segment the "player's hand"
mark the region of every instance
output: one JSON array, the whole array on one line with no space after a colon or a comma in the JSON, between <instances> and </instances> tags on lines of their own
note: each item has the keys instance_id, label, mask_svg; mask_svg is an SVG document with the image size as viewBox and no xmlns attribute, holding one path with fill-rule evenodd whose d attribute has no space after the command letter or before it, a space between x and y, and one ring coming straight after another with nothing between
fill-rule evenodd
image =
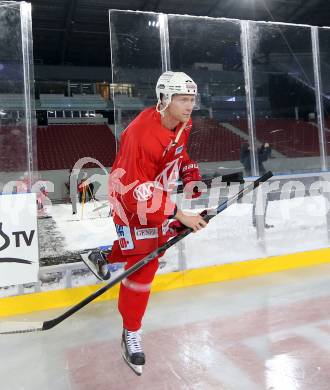
<instances>
[{"instance_id":1,"label":"player's hand","mask_svg":"<svg viewBox=\"0 0 330 390\"><path fill-rule=\"evenodd\" d=\"M179 210L178 210L176 216L175 214L175 219L176 219L184 225L190 228L195 232L196 232L207 226L207 224L200 215L189 215Z\"/></svg>"}]
</instances>

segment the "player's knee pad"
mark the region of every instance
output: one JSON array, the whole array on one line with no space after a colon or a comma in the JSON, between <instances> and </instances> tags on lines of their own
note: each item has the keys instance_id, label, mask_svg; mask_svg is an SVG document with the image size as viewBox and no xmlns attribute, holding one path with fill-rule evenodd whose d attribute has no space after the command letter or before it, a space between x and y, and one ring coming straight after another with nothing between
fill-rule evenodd
<instances>
[{"instance_id":1,"label":"player's knee pad","mask_svg":"<svg viewBox=\"0 0 330 390\"><path fill-rule=\"evenodd\" d=\"M158 266L158 257L157 257L144 266L139 270L135 272L127 278L130 280L134 281L138 283L150 283L153 281L155 273L157 272ZM127 261L125 269L129 268L135 264L145 256L146 255L141 255L143 256L134 256L134 259L127 258Z\"/></svg>"}]
</instances>

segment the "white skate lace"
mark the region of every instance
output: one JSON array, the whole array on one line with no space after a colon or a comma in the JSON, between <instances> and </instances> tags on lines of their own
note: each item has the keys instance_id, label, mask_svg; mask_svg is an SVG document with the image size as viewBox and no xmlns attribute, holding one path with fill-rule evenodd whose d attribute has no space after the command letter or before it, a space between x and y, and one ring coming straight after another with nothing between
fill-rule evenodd
<instances>
[{"instance_id":1,"label":"white skate lace","mask_svg":"<svg viewBox=\"0 0 330 390\"><path fill-rule=\"evenodd\" d=\"M141 345L141 337L142 331L141 329L135 332L127 331L126 336L126 342L129 350L132 354L134 353L143 352Z\"/></svg>"}]
</instances>

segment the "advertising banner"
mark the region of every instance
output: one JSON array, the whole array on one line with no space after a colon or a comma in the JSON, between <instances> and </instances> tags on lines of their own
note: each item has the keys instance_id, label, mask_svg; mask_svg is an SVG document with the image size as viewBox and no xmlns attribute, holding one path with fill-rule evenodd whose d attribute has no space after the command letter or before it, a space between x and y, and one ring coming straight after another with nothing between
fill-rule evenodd
<instances>
[{"instance_id":1,"label":"advertising banner","mask_svg":"<svg viewBox=\"0 0 330 390\"><path fill-rule=\"evenodd\" d=\"M38 282L39 256L37 224L36 194L32 193L23 193L25 194L0 195L0 287L25 283Z\"/></svg>"}]
</instances>

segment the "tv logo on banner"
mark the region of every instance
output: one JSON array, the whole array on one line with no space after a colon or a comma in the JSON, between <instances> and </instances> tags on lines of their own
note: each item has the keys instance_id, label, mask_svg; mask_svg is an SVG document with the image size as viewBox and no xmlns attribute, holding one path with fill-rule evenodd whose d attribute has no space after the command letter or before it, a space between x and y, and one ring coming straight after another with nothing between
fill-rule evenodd
<instances>
[{"instance_id":1,"label":"tv logo on banner","mask_svg":"<svg viewBox=\"0 0 330 390\"><path fill-rule=\"evenodd\" d=\"M36 194L32 193L19 194L0 195L0 207L1 211L0 228L0 287L14 285L37 282L38 281L39 259L39 253L37 227L37 217ZM23 206L21 207L13 207L13 204Z\"/></svg>"},{"instance_id":2,"label":"tv logo on banner","mask_svg":"<svg viewBox=\"0 0 330 390\"><path fill-rule=\"evenodd\" d=\"M1 257L1 251L5 250L10 246L11 240L9 236L5 233L2 226L4 224L0 221L0 236L4 241L3 245L0 248L0 263L11 263L32 264L32 261L26 260L21 258L13 257L15 258L5 257ZM31 246L35 234L35 230L31 230L29 233L25 231L16 231L11 233L14 239L16 248L20 248L25 245L26 246ZM1 240L0 243L1 245Z\"/></svg>"}]
</instances>

